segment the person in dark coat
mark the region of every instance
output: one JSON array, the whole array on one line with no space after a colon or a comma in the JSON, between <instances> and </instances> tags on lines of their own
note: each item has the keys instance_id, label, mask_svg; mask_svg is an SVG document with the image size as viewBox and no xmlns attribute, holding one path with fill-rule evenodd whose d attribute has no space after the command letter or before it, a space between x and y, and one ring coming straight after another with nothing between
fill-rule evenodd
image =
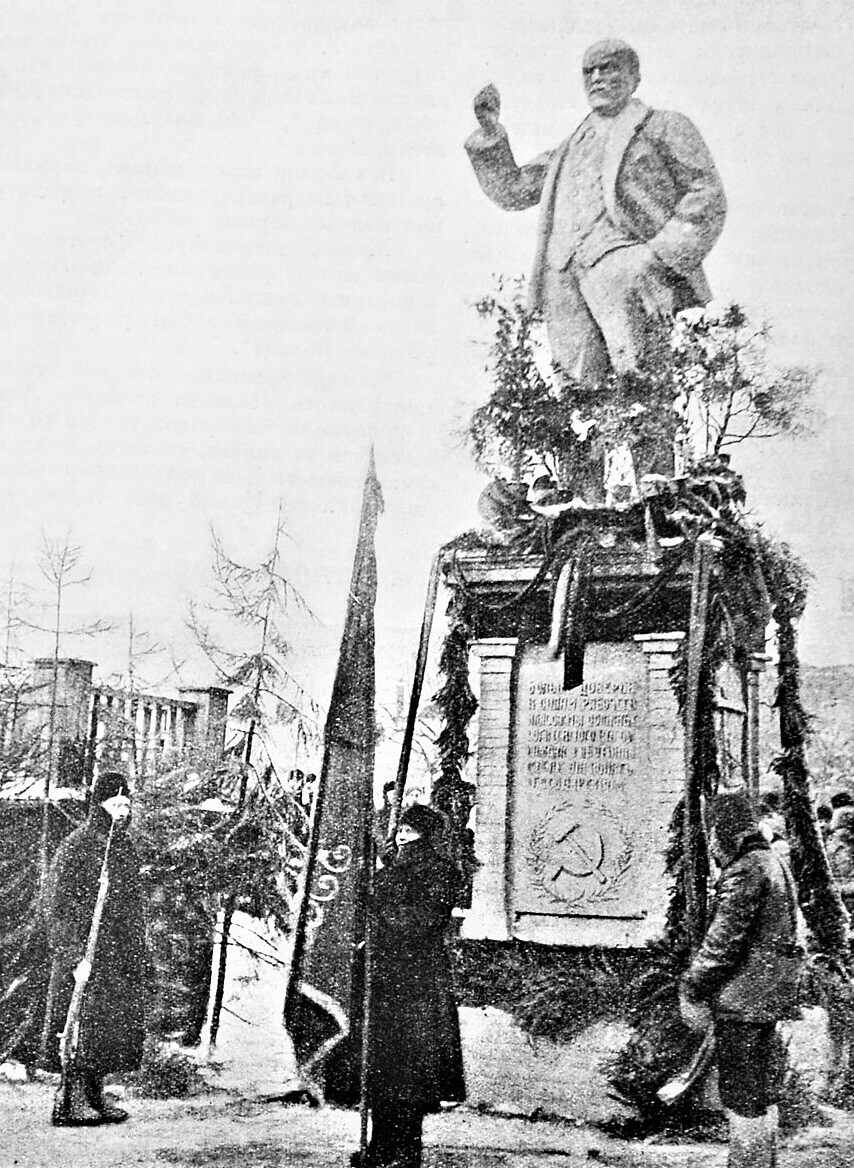
<instances>
[{"instance_id":1,"label":"person in dark coat","mask_svg":"<svg viewBox=\"0 0 854 1168\"><path fill-rule=\"evenodd\" d=\"M443 815L417 803L402 813L396 834L397 856L376 874L372 907L373 926L368 1063L368 1100L373 1128L366 1162L373 1168L416 1168L420 1164L423 1115L437 1109L441 1101L462 1101L465 1097L460 1031L445 936L460 878L456 866L436 849L446 824Z\"/></svg>"},{"instance_id":2,"label":"person in dark coat","mask_svg":"<svg viewBox=\"0 0 854 1168\"><path fill-rule=\"evenodd\" d=\"M794 882L786 864L762 832L747 792L727 792L716 797L710 808L712 849L722 868L707 934L682 981L682 1011L687 1024L704 1029L710 1016L714 1021L721 1100L728 1114L730 1129L729 1167L772 1168L776 1161L778 1062L774 1043L777 1021L797 1016L798 987L803 957L798 942L798 908Z\"/></svg>"},{"instance_id":3,"label":"person in dark coat","mask_svg":"<svg viewBox=\"0 0 854 1168\"><path fill-rule=\"evenodd\" d=\"M74 1126L122 1122L128 1113L109 1102L102 1093L105 1074L137 1070L141 1062L145 1029L144 996L149 967L145 939L144 903L138 854L127 833L130 816L130 793L125 776L115 772L100 774L91 792L89 818L59 845L47 878L43 910L54 969L49 1032L52 1036L63 1032L76 980L85 981L75 1055L68 1065L61 1067L62 1078L51 1121L57 1126ZM93 958L90 966L86 952L108 839L108 888ZM59 1045L51 1039L49 1069L55 1069Z\"/></svg>"},{"instance_id":4,"label":"person in dark coat","mask_svg":"<svg viewBox=\"0 0 854 1168\"><path fill-rule=\"evenodd\" d=\"M854 806L842 805L833 810L828 834L825 841L826 850L830 867L846 907L850 912L854 912Z\"/></svg>"}]
</instances>

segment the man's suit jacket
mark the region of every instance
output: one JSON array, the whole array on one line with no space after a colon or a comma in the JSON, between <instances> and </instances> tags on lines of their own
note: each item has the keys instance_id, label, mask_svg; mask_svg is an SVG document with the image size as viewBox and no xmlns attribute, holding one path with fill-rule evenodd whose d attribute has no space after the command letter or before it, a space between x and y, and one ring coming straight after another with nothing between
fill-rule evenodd
<instances>
[{"instance_id":1,"label":"man's suit jacket","mask_svg":"<svg viewBox=\"0 0 854 1168\"><path fill-rule=\"evenodd\" d=\"M711 295L701 264L722 231L727 204L718 171L702 138L690 120L675 111L656 111L633 98L614 120L603 163L602 182L604 200L612 222L631 239L647 244L662 264L685 280L694 303L705 303ZM566 141L520 168L516 163L503 127L496 141L484 146L478 132L471 136L465 146L481 186L490 199L506 210L521 210L540 203L540 222L529 293L531 309L542 309L547 245L554 228L554 212L559 175L563 161L595 115L590 114Z\"/></svg>"}]
</instances>

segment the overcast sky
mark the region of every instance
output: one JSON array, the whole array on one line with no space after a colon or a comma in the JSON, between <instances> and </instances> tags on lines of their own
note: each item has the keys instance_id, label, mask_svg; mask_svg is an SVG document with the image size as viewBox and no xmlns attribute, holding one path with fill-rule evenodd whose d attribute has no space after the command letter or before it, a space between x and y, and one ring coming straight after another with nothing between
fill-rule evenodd
<instances>
[{"instance_id":1,"label":"overcast sky","mask_svg":"<svg viewBox=\"0 0 854 1168\"><path fill-rule=\"evenodd\" d=\"M562 140L585 113L579 61L585 45L605 35L621 35L640 51L645 101L687 113L701 129L719 166L731 204L728 222L707 266L716 299L738 300L773 325L781 359L823 366L824 431L806 444L772 444L736 457L755 509L809 561L818 577L802 641L808 661L854 661L854 617L840 614L841 581L852 574L850 533L854 256L852 9L849 0L721 0L449 1L227 0L26 0L0 12L0 320L0 493L0 581L11 571L37 582L33 567L41 536L70 532L95 574L76 602L86 614L134 620L163 639L181 641L187 600L202 593L209 572L211 523L235 555L256 560L269 544L281 495L290 534L288 568L333 639L340 629L363 478L372 441L387 504L380 528L380 654L418 623L429 561L438 546L474 523L482 480L453 434L485 391L485 338L470 303L492 287L492 274L526 272L532 255L536 213L504 214L481 195L461 146L473 122L470 97L489 79L502 90L503 118L520 161ZM104 671L121 665L124 632L93 647L69 640L67 651L96 657Z\"/></svg>"}]
</instances>

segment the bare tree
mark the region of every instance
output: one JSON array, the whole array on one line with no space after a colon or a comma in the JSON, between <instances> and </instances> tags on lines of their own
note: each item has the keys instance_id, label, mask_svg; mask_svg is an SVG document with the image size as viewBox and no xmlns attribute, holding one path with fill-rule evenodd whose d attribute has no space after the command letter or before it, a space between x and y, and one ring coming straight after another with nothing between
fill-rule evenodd
<instances>
[{"instance_id":1,"label":"bare tree","mask_svg":"<svg viewBox=\"0 0 854 1168\"><path fill-rule=\"evenodd\" d=\"M686 418L701 456L716 455L748 439L764 439L783 436L802 437L811 433L819 415L811 401L818 375L816 370L803 366L776 367L770 357L770 326L752 324L742 306L732 303L722 310L694 309L681 313L674 327L667 359L674 388L682 397Z\"/></svg>"},{"instance_id":2,"label":"bare tree","mask_svg":"<svg viewBox=\"0 0 854 1168\"><path fill-rule=\"evenodd\" d=\"M188 624L199 645L225 685L239 694L230 716L241 724L239 783L236 795L235 819L240 817L246 802L250 775L254 775L256 786L267 799L266 784L278 777L274 767L257 768L253 763L257 738L275 724L290 723L296 741L319 741L321 710L286 666L290 647L281 624L293 609L313 618L310 608L282 571L282 545L286 537L280 500L272 547L257 566L243 565L228 555L216 532L212 533L215 604L211 610L252 635L254 643L248 651L242 646L232 650L217 640L196 606L191 606ZM216 1046L225 982L228 937L238 898L232 893L224 901L219 963L211 1015L210 1046Z\"/></svg>"},{"instance_id":3,"label":"bare tree","mask_svg":"<svg viewBox=\"0 0 854 1168\"><path fill-rule=\"evenodd\" d=\"M25 625L26 615L31 605L30 589L17 578L13 562L3 592L3 622L5 630L3 660L0 670L0 776L0 782L6 781L10 773L34 753L33 735L19 735L18 719L23 700L30 686L30 675L22 660L18 642L18 633Z\"/></svg>"},{"instance_id":4,"label":"bare tree","mask_svg":"<svg viewBox=\"0 0 854 1168\"><path fill-rule=\"evenodd\" d=\"M50 689L46 758L44 766L42 836L40 858L41 878L45 877L48 867L49 799L55 775L58 755L56 747L57 699L59 667L62 639L67 636L92 636L107 632L114 626L108 621L97 619L75 627L65 627L63 617L63 607L68 589L86 585L91 580L91 571L81 567L81 548L71 543L70 534L61 539L52 539L43 533L38 565L41 574L50 587L51 595L49 606L52 616L51 625L42 625L29 621L24 622L28 628L50 633L53 641L52 664L52 679Z\"/></svg>"}]
</instances>

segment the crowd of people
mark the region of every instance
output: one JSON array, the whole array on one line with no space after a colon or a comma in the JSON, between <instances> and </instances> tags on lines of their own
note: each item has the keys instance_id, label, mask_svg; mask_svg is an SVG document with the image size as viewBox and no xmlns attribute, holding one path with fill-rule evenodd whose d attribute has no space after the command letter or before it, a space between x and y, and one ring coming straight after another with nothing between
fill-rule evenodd
<instances>
[{"instance_id":1,"label":"crowd of people","mask_svg":"<svg viewBox=\"0 0 854 1168\"><path fill-rule=\"evenodd\" d=\"M744 791L728 791L711 799L706 809L711 853L719 873L706 936L680 983L680 1007L686 1024L715 1038L720 1097L730 1121L730 1166L775 1164L779 1075L775 1035L778 1021L797 1016L804 937L779 795L770 793L757 803ZM465 1099L461 1038L446 940L453 907L459 898L460 873L448 855L446 817L423 803L410 804L393 823L394 783L387 783L374 828L380 861L371 900L372 958L366 1101L372 1120L368 1148L352 1158L370 1168L419 1168L423 1117L442 1103ZM58 1053L54 1042L46 1065L62 1074L51 1121L60 1127L122 1122L128 1115L103 1093L104 1075L139 1068L145 1031L145 994L152 973L145 946L145 917L139 861L128 832L132 795L124 775L107 772L95 781L87 821L59 845L41 903L53 964L45 1030L63 1034ZM847 906L854 907L854 798L840 791L820 815L830 866Z\"/></svg>"}]
</instances>

